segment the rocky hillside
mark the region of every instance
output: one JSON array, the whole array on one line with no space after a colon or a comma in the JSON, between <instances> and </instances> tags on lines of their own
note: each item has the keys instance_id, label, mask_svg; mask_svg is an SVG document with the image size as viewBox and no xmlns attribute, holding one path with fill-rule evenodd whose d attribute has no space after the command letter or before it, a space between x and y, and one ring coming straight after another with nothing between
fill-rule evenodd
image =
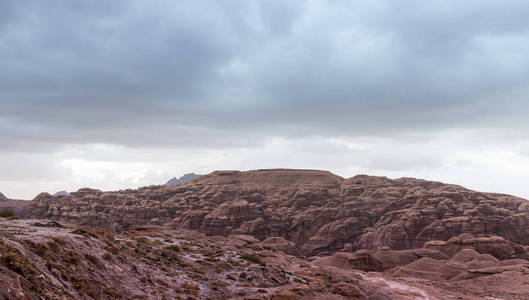
<instances>
[{"instance_id":1,"label":"rocky hillside","mask_svg":"<svg viewBox=\"0 0 529 300\"><path fill-rule=\"evenodd\" d=\"M106 192L90 189L82 189L70 195L54 197L48 194L40 194L31 204L29 215L34 218L47 218L78 224L103 227L120 232L134 225L165 225L171 228L196 230L210 236L217 235L241 234L250 235L261 241L269 237L282 237L289 245L289 253L302 257L334 252L344 248L376 250L386 247L393 250L400 250L421 248L430 240L446 241L465 233L481 236L498 236L519 245L529 245L529 202L517 197L472 191L459 186L410 178L391 179L361 175L346 179L325 171L276 169L244 172L234 171L218 171L184 184L173 186L154 186L133 190Z\"/></svg>"},{"instance_id":2,"label":"rocky hillside","mask_svg":"<svg viewBox=\"0 0 529 300\"><path fill-rule=\"evenodd\" d=\"M280 238L271 238L261 241L246 235L210 236L191 230L172 230L157 226L131 226L128 231L118 234L108 231L55 222L31 220L4 220L0 219L0 298L5 299L258 299L335 299L390 299L394 300L415 299L423 300L460 299L526 299L529 294L529 263L523 249L501 238L480 238L464 235L442 242L428 242L423 249L409 250L392 250L384 248L376 251L339 252L307 261L284 253L289 244Z\"/></svg>"},{"instance_id":3,"label":"rocky hillside","mask_svg":"<svg viewBox=\"0 0 529 300\"><path fill-rule=\"evenodd\" d=\"M5 201L9 199L5 196L5 195L0 192L0 201Z\"/></svg>"}]
</instances>

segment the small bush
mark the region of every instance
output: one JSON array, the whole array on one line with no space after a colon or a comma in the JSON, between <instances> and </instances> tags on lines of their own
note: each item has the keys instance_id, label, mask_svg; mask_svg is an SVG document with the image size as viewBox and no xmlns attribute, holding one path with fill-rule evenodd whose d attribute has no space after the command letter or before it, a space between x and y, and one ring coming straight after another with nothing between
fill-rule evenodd
<instances>
[{"instance_id":1,"label":"small bush","mask_svg":"<svg viewBox=\"0 0 529 300\"><path fill-rule=\"evenodd\" d=\"M0 217L7 218L14 217L16 216L14 212L8 209L5 209L0 211Z\"/></svg>"},{"instance_id":2,"label":"small bush","mask_svg":"<svg viewBox=\"0 0 529 300\"><path fill-rule=\"evenodd\" d=\"M164 247L165 250L169 250L177 252L180 252L180 247L177 245L172 245Z\"/></svg>"},{"instance_id":3,"label":"small bush","mask_svg":"<svg viewBox=\"0 0 529 300\"><path fill-rule=\"evenodd\" d=\"M197 297L199 296L200 288L197 284L188 282L184 282L182 286L182 288L186 294L191 295Z\"/></svg>"},{"instance_id":4,"label":"small bush","mask_svg":"<svg viewBox=\"0 0 529 300\"><path fill-rule=\"evenodd\" d=\"M83 295L87 295L95 299L101 299L103 298L101 292L103 291L99 288L101 285L101 283L96 281L92 281L89 279L83 276L78 277L74 276L72 277L71 277L73 285L73 286L79 293Z\"/></svg>"},{"instance_id":5,"label":"small bush","mask_svg":"<svg viewBox=\"0 0 529 300\"><path fill-rule=\"evenodd\" d=\"M98 267L102 267L102 264L100 260L95 256L91 254L85 254L85 258L94 265Z\"/></svg>"},{"instance_id":6,"label":"small bush","mask_svg":"<svg viewBox=\"0 0 529 300\"><path fill-rule=\"evenodd\" d=\"M65 245L65 241L62 237L56 236L57 237L53 237L52 240L59 245L63 246Z\"/></svg>"},{"instance_id":7,"label":"small bush","mask_svg":"<svg viewBox=\"0 0 529 300\"><path fill-rule=\"evenodd\" d=\"M0 256L0 264L15 272L20 274L26 277L29 275L33 275L38 274L36 267L25 257L23 255L18 249L8 247L2 249L3 253Z\"/></svg>"},{"instance_id":8,"label":"small bush","mask_svg":"<svg viewBox=\"0 0 529 300\"><path fill-rule=\"evenodd\" d=\"M64 262L68 264L77 265L79 262L79 254L78 254L75 252L70 250L66 252L66 253L62 258Z\"/></svg>"},{"instance_id":9,"label":"small bush","mask_svg":"<svg viewBox=\"0 0 529 300\"><path fill-rule=\"evenodd\" d=\"M106 294L110 296L111 296L112 299L119 299L124 297L123 293L120 291L118 287L114 285L106 289Z\"/></svg>"},{"instance_id":10,"label":"small bush","mask_svg":"<svg viewBox=\"0 0 529 300\"><path fill-rule=\"evenodd\" d=\"M241 258L246 260L250 262L262 265L264 265L264 263L258 255L254 254L245 253L241 255Z\"/></svg>"},{"instance_id":11,"label":"small bush","mask_svg":"<svg viewBox=\"0 0 529 300\"><path fill-rule=\"evenodd\" d=\"M161 256L166 258L170 260L177 260L178 262L179 258L178 258L180 251L180 247L176 245L169 245L171 246L167 246L162 249Z\"/></svg>"}]
</instances>

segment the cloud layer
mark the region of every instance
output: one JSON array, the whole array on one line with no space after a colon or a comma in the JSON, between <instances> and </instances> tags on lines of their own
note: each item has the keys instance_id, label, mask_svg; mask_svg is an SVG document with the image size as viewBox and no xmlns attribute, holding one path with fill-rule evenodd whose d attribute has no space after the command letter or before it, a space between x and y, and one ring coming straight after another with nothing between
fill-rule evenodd
<instances>
[{"instance_id":1,"label":"cloud layer","mask_svg":"<svg viewBox=\"0 0 529 300\"><path fill-rule=\"evenodd\" d=\"M9 170L0 177L0 189L20 197L29 197L40 189L70 189L82 185L125 187L127 182L147 184L188 171L208 171L217 167L238 168L265 167L269 165L333 169L347 177L359 171L393 175L424 176L476 186L477 174L504 174L505 182L517 182L517 173L508 168L512 164L526 166L529 101L529 41L528 2L522 1L278 1L195 1L183 4L172 1L113 1L108 3L89 1L7 1L0 2L0 108L1 169ZM119 173L122 169L137 179L109 178L100 174ZM507 153L496 166L481 154L496 155ZM464 169L470 168L474 177L466 179L452 175ZM513 186L507 183L491 187L509 193ZM365 144L366 153L343 146ZM164 161L137 155L144 152L163 157ZM475 157L485 160L477 168ZM108 156L101 165L99 154ZM130 157L131 163L124 163L122 157ZM208 161L189 163L190 159Z\"/></svg>"}]
</instances>

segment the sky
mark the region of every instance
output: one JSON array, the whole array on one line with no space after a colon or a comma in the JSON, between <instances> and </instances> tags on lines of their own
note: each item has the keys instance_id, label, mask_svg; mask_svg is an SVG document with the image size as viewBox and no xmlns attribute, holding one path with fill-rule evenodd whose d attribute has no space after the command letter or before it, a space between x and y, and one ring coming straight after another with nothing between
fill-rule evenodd
<instances>
[{"instance_id":1,"label":"sky","mask_svg":"<svg viewBox=\"0 0 529 300\"><path fill-rule=\"evenodd\" d=\"M41 192L73 191L85 187L113 190L165 183L169 178L191 172L205 174L218 169L300 168L328 170L343 177L365 174L391 177L415 177L457 184L481 191L506 193L529 198L529 43L529 1L450 0L296 1L216 1L124 0L120 1L64 0L34 1L0 0L0 191L10 198L31 199Z\"/></svg>"}]
</instances>

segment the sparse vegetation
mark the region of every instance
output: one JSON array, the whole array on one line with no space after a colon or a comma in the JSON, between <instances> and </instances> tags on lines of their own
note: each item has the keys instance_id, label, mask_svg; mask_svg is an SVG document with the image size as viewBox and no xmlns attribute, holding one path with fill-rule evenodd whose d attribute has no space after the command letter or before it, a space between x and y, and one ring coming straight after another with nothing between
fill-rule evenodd
<instances>
[{"instance_id":1,"label":"sparse vegetation","mask_svg":"<svg viewBox=\"0 0 529 300\"><path fill-rule=\"evenodd\" d=\"M95 256L91 254L85 254L85 258L94 265L98 267L102 267L103 266L100 260Z\"/></svg>"},{"instance_id":2,"label":"sparse vegetation","mask_svg":"<svg viewBox=\"0 0 529 300\"><path fill-rule=\"evenodd\" d=\"M258 255L249 253L243 253L241 256L241 258L246 260L250 262L262 265L264 265L264 263Z\"/></svg>"},{"instance_id":3,"label":"sparse vegetation","mask_svg":"<svg viewBox=\"0 0 529 300\"><path fill-rule=\"evenodd\" d=\"M199 286L194 283L186 282L181 286L186 294L191 295L197 297L199 296L200 288Z\"/></svg>"},{"instance_id":4,"label":"sparse vegetation","mask_svg":"<svg viewBox=\"0 0 529 300\"><path fill-rule=\"evenodd\" d=\"M106 294L112 297L112 299L116 299L123 298L124 296L122 292L121 292L117 286L112 286L106 289Z\"/></svg>"},{"instance_id":5,"label":"sparse vegetation","mask_svg":"<svg viewBox=\"0 0 529 300\"><path fill-rule=\"evenodd\" d=\"M24 276L33 275L38 273L35 266L17 249L6 246L6 248L0 256L0 264L17 273Z\"/></svg>"},{"instance_id":6,"label":"sparse vegetation","mask_svg":"<svg viewBox=\"0 0 529 300\"><path fill-rule=\"evenodd\" d=\"M164 247L164 249L173 251L178 252L180 252L180 247L177 245L172 245Z\"/></svg>"},{"instance_id":7,"label":"sparse vegetation","mask_svg":"<svg viewBox=\"0 0 529 300\"><path fill-rule=\"evenodd\" d=\"M83 276L78 276L80 277L71 276L73 277L70 277L73 283L74 288L81 294L87 295L95 299L102 299L101 290L102 289L98 288L101 284L100 282L94 281L91 280Z\"/></svg>"},{"instance_id":8,"label":"sparse vegetation","mask_svg":"<svg viewBox=\"0 0 529 300\"><path fill-rule=\"evenodd\" d=\"M2 209L4 210L0 210L0 217L7 218L11 218L16 217L15 213L11 210L7 209Z\"/></svg>"}]
</instances>

